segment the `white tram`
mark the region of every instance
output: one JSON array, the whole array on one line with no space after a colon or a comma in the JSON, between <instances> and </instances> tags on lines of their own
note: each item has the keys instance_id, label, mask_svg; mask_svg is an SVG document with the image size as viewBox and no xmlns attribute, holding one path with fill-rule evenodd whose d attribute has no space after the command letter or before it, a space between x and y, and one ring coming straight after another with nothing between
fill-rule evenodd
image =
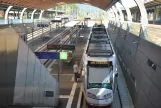
<instances>
[{"instance_id":1,"label":"white tram","mask_svg":"<svg viewBox=\"0 0 161 108\"><path fill-rule=\"evenodd\" d=\"M108 37L105 27L101 26L94 26L88 40L86 48L84 52L83 59L83 72L82 70L83 79L82 88L84 96L88 105L91 106L110 106L113 100L113 95L115 88L115 80L118 75L116 71L116 56L113 49L112 45Z\"/></svg>"}]
</instances>

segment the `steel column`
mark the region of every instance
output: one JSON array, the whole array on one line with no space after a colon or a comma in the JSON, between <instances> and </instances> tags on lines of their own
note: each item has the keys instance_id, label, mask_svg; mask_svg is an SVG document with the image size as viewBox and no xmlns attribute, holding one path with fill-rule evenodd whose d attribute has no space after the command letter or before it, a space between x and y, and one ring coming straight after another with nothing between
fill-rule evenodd
<instances>
[{"instance_id":1,"label":"steel column","mask_svg":"<svg viewBox=\"0 0 161 108\"><path fill-rule=\"evenodd\" d=\"M127 4L123 4L125 3L121 1L123 0L121 0L119 1L122 6L124 7L127 14L127 33L131 32L130 31L130 28L132 20L132 17L131 12L128 6L125 5Z\"/></svg>"},{"instance_id":2,"label":"steel column","mask_svg":"<svg viewBox=\"0 0 161 108\"><path fill-rule=\"evenodd\" d=\"M121 9L116 5L115 6L116 8L119 12L120 16L120 20L123 21L124 21L124 17Z\"/></svg>"},{"instance_id":3,"label":"steel column","mask_svg":"<svg viewBox=\"0 0 161 108\"><path fill-rule=\"evenodd\" d=\"M112 15L110 11L108 10L107 12L110 18L111 19L112 19Z\"/></svg>"},{"instance_id":4,"label":"steel column","mask_svg":"<svg viewBox=\"0 0 161 108\"><path fill-rule=\"evenodd\" d=\"M31 16L31 20L35 20L34 19L34 15L37 9L34 9ZM33 21L33 22L34 22L35 21Z\"/></svg>"},{"instance_id":5,"label":"steel column","mask_svg":"<svg viewBox=\"0 0 161 108\"><path fill-rule=\"evenodd\" d=\"M141 15L141 30L140 37L145 38L146 40L147 36L147 31L148 19L147 12L145 8L144 3L142 0L134 0L139 8Z\"/></svg>"},{"instance_id":6,"label":"steel column","mask_svg":"<svg viewBox=\"0 0 161 108\"><path fill-rule=\"evenodd\" d=\"M39 17L39 20L42 20L42 15L44 11L45 10L41 10Z\"/></svg>"},{"instance_id":7,"label":"steel column","mask_svg":"<svg viewBox=\"0 0 161 108\"><path fill-rule=\"evenodd\" d=\"M142 0L135 0L135 1L137 4L139 8L141 15L141 24L142 24L146 26L147 26L148 22L147 12L145 8L144 3Z\"/></svg>"},{"instance_id":8,"label":"steel column","mask_svg":"<svg viewBox=\"0 0 161 108\"><path fill-rule=\"evenodd\" d=\"M115 7L113 5L112 8L111 8L114 13L115 13L116 21L119 21L119 16Z\"/></svg>"},{"instance_id":9,"label":"steel column","mask_svg":"<svg viewBox=\"0 0 161 108\"><path fill-rule=\"evenodd\" d=\"M112 13L114 18L116 19L116 15L112 9L110 7L110 12Z\"/></svg>"},{"instance_id":10,"label":"steel column","mask_svg":"<svg viewBox=\"0 0 161 108\"><path fill-rule=\"evenodd\" d=\"M116 19L116 16L112 9L110 9L110 12L113 14L112 23L114 23Z\"/></svg>"},{"instance_id":11,"label":"steel column","mask_svg":"<svg viewBox=\"0 0 161 108\"><path fill-rule=\"evenodd\" d=\"M120 5L121 3L124 8L125 8L127 15L127 20L131 22L132 22L132 17L131 12L129 8L129 7L126 6L122 1L123 0L120 0Z\"/></svg>"},{"instance_id":12,"label":"steel column","mask_svg":"<svg viewBox=\"0 0 161 108\"><path fill-rule=\"evenodd\" d=\"M23 9L20 15L20 23L23 23L23 15L27 8L23 8Z\"/></svg>"},{"instance_id":13,"label":"steel column","mask_svg":"<svg viewBox=\"0 0 161 108\"><path fill-rule=\"evenodd\" d=\"M114 17L113 13L109 10L106 12L110 15L111 21Z\"/></svg>"},{"instance_id":14,"label":"steel column","mask_svg":"<svg viewBox=\"0 0 161 108\"><path fill-rule=\"evenodd\" d=\"M5 14L5 23L8 24L9 23L8 20L8 14L10 10L13 6L9 6L6 11Z\"/></svg>"}]
</instances>

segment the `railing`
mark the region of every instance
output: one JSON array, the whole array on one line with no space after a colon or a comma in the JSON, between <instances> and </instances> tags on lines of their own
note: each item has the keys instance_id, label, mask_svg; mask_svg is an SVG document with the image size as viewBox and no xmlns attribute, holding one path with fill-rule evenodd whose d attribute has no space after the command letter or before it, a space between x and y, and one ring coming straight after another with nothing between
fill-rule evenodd
<instances>
[{"instance_id":1,"label":"railing","mask_svg":"<svg viewBox=\"0 0 161 108\"><path fill-rule=\"evenodd\" d=\"M143 38L159 46L161 46L161 27L160 25L156 25L150 24L146 27L148 28L144 31L143 32L148 35L147 36L146 38ZM141 23L135 23L133 22L129 24L130 26L130 33L134 34L135 36L142 37L140 36L141 28ZM113 21L110 21L109 28L108 30L112 31L110 32L113 33L115 32L115 28L119 26L117 25L120 23L115 24L117 23ZM124 21L125 22L121 22L121 26L120 26L122 30L128 31L127 30L128 26L128 22Z\"/></svg>"},{"instance_id":2,"label":"railing","mask_svg":"<svg viewBox=\"0 0 161 108\"><path fill-rule=\"evenodd\" d=\"M140 32L141 24L139 23L131 23L130 30L131 33L137 36L139 36Z\"/></svg>"},{"instance_id":3,"label":"railing","mask_svg":"<svg viewBox=\"0 0 161 108\"><path fill-rule=\"evenodd\" d=\"M31 23L35 22L33 23L40 22L49 22L53 19L47 18L49 19L41 19L43 20L35 19L31 20L33 19L23 19L23 22L21 22L21 19L10 19L6 20L4 19L0 19L0 25L9 24L14 24L27 23Z\"/></svg>"},{"instance_id":4,"label":"railing","mask_svg":"<svg viewBox=\"0 0 161 108\"><path fill-rule=\"evenodd\" d=\"M27 42L28 41L30 41L32 39L39 37L41 35L45 34L51 30L49 29L53 30L54 27L55 29L55 24L52 24L47 27L42 28L36 27L37 23L32 24L34 23L28 23L26 24L13 24L12 26L15 30L16 32L20 34L20 36L24 37L22 38L27 38ZM49 24L49 22L45 22L47 24ZM43 23L43 22L41 22L39 23ZM27 37L26 36L27 34Z\"/></svg>"},{"instance_id":5,"label":"railing","mask_svg":"<svg viewBox=\"0 0 161 108\"><path fill-rule=\"evenodd\" d=\"M122 22L122 28L123 30L127 30L127 23L126 22Z\"/></svg>"},{"instance_id":6,"label":"railing","mask_svg":"<svg viewBox=\"0 0 161 108\"><path fill-rule=\"evenodd\" d=\"M148 25L147 29L147 33L148 37L146 39L151 42L157 45L161 46L161 27L157 25Z\"/></svg>"}]
</instances>

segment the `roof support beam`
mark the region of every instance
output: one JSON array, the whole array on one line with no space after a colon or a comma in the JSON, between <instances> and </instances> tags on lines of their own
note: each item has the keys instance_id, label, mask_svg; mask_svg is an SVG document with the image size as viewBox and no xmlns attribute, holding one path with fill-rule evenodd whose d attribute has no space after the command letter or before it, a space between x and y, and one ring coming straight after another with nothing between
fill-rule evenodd
<instances>
[{"instance_id":1,"label":"roof support beam","mask_svg":"<svg viewBox=\"0 0 161 108\"><path fill-rule=\"evenodd\" d=\"M39 17L39 20L42 20L42 15L44 11L45 10L41 10Z\"/></svg>"},{"instance_id":2,"label":"roof support beam","mask_svg":"<svg viewBox=\"0 0 161 108\"><path fill-rule=\"evenodd\" d=\"M34 20L34 15L37 10L38 9L34 9L31 16L31 20Z\"/></svg>"},{"instance_id":3,"label":"roof support beam","mask_svg":"<svg viewBox=\"0 0 161 108\"><path fill-rule=\"evenodd\" d=\"M112 12L109 10L107 12L110 18L113 19L113 17L114 17Z\"/></svg>"},{"instance_id":4,"label":"roof support beam","mask_svg":"<svg viewBox=\"0 0 161 108\"><path fill-rule=\"evenodd\" d=\"M8 14L11 9L13 6L9 6L6 11L5 14L5 23L8 24L9 23L8 20Z\"/></svg>"},{"instance_id":5,"label":"roof support beam","mask_svg":"<svg viewBox=\"0 0 161 108\"><path fill-rule=\"evenodd\" d=\"M109 9L112 14L114 20L115 18L116 20L116 16L113 10L111 8Z\"/></svg>"},{"instance_id":6,"label":"roof support beam","mask_svg":"<svg viewBox=\"0 0 161 108\"><path fill-rule=\"evenodd\" d=\"M140 37L145 38L146 40L147 36L147 29L148 21L147 12L145 8L144 3L142 0L134 0L139 8L141 15L141 30Z\"/></svg>"},{"instance_id":7,"label":"roof support beam","mask_svg":"<svg viewBox=\"0 0 161 108\"><path fill-rule=\"evenodd\" d=\"M23 23L23 15L27 8L23 8L23 9L20 15L20 23Z\"/></svg>"},{"instance_id":8,"label":"roof support beam","mask_svg":"<svg viewBox=\"0 0 161 108\"><path fill-rule=\"evenodd\" d=\"M113 5L112 8L111 8L114 13L115 13L116 21L119 21L119 16L115 7Z\"/></svg>"},{"instance_id":9,"label":"roof support beam","mask_svg":"<svg viewBox=\"0 0 161 108\"><path fill-rule=\"evenodd\" d=\"M120 16L120 20L123 21L124 21L124 16L121 9L116 5L115 6L119 12Z\"/></svg>"},{"instance_id":10,"label":"roof support beam","mask_svg":"<svg viewBox=\"0 0 161 108\"><path fill-rule=\"evenodd\" d=\"M134 0L137 4L137 5L139 8L141 15L141 24L146 25L148 24L148 21L147 12L145 8L144 3L142 0Z\"/></svg>"},{"instance_id":11,"label":"roof support beam","mask_svg":"<svg viewBox=\"0 0 161 108\"><path fill-rule=\"evenodd\" d=\"M120 5L121 3L124 8L125 8L127 15L127 20L131 22L132 22L132 17L131 12L129 8L130 7L128 7L124 4L125 3L121 1L123 0L120 0Z\"/></svg>"}]
</instances>

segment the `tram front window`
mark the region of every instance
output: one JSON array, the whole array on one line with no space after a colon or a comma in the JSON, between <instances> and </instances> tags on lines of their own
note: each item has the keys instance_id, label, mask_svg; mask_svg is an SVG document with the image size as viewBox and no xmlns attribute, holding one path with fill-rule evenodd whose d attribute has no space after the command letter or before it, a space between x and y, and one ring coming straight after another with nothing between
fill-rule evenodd
<instances>
[{"instance_id":1,"label":"tram front window","mask_svg":"<svg viewBox=\"0 0 161 108\"><path fill-rule=\"evenodd\" d=\"M88 83L88 89L93 88L102 88L111 89L112 91L112 87L111 84L105 83Z\"/></svg>"}]
</instances>

